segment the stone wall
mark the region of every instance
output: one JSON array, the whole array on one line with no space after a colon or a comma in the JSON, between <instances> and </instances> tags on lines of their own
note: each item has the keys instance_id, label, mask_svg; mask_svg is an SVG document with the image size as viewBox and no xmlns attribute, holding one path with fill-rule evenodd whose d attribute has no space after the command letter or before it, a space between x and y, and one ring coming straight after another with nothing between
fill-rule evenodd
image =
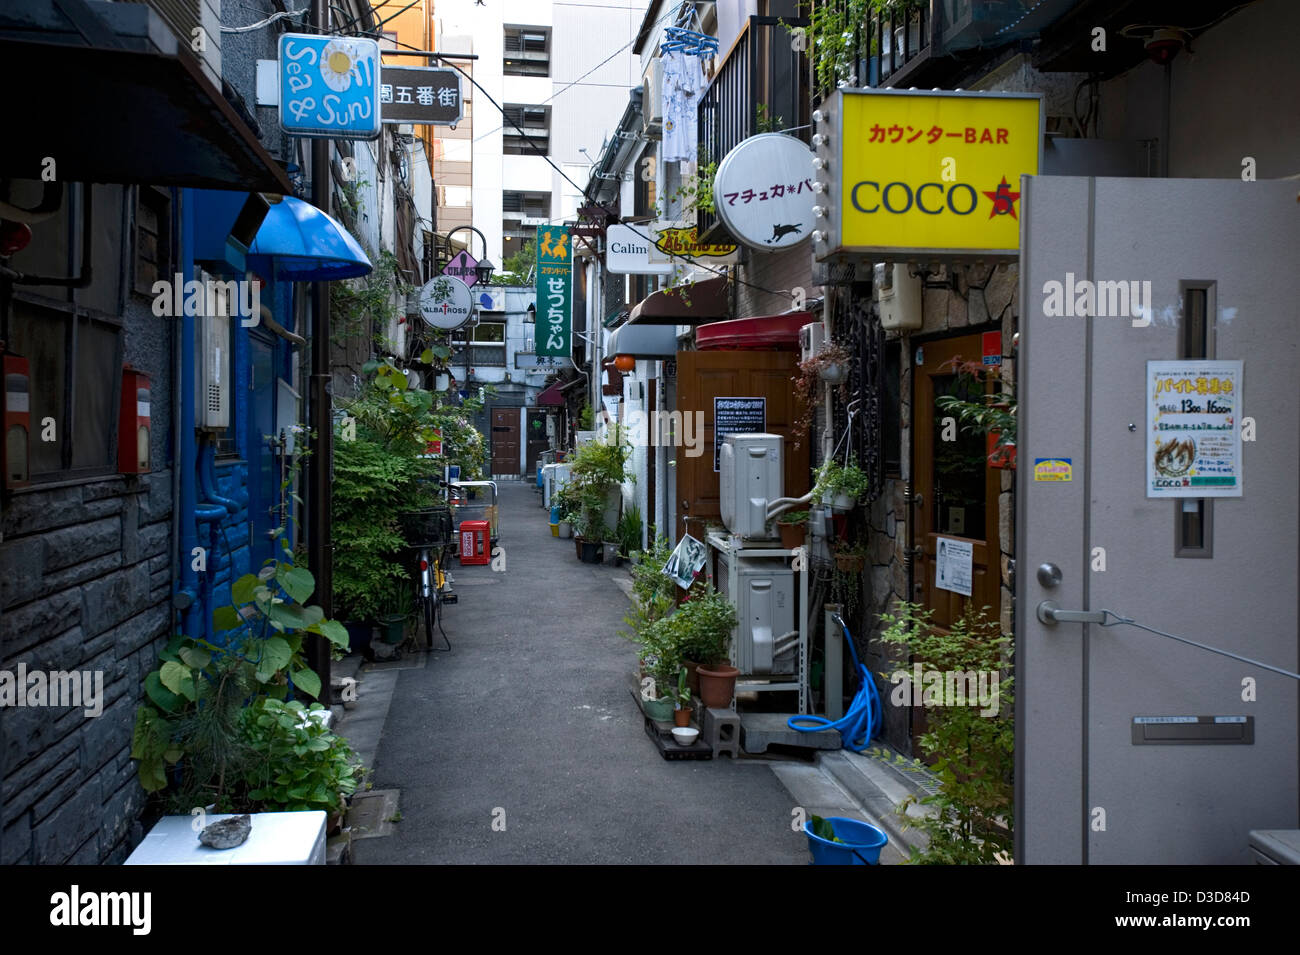
<instances>
[{"instance_id":1,"label":"stone wall","mask_svg":"<svg viewBox=\"0 0 1300 955\"><path fill-rule=\"evenodd\" d=\"M169 633L171 482L170 470L137 477L113 477L50 489L18 492L5 504L0 562L0 668L13 674L21 661L29 670L100 671L103 675L103 715L88 718L81 707L0 707L0 762L4 826L0 844L0 864L120 863L142 835L131 832L145 801L129 754L135 714L144 678L156 663L157 641Z\"/></svg>"}]
</instances>

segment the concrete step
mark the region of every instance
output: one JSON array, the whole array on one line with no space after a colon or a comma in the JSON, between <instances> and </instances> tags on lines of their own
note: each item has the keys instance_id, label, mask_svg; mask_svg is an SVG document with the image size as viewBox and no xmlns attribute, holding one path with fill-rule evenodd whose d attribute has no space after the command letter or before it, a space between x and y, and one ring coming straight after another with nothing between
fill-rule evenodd
<instances>
[{"instance_id":1,"label":"concrete step","mask_svg":"<svg viewBox=\"0 0 1300 955\"><path fill-rule=\"evenodd\" d=\"M889 842L882 850L880 860L882 864L898 864L904 861L907 853L905 848L900 851L898 840L878 816L868 811L831 776L816 765L789 762L771 764L771 769L794 799L794 807L802 811L797 813L792 810L791 825L801 829L801 822L814 815L825 817L843 817L864 821L884 830L889 837Z\"/></svg>"},{"instance_id":2,"label":"concrete step","mask_svg":"<svg viewBox=\"0 0 1300 955\"><path fill-rule=\"evenodd\" d=\"M808 732L802 732L790 728L787 721L789 714L741 712L740 716L741 726L741 746L746 753L755 754L765 753L772 744L818 750L838 749L843 745L840 733L832 729L825 729Z\"/></svg>"},{"instance_id":3,"label":"concrete step","mask_svg":"<svg viewBox=\"0 0 1300 955\"><path fill-rule=\"evenodd\" d=\"M912 848L924 849L928 841L923 832L914 828L904 828L904 822L894 810L909 794L923 797L927 794L922 788L871 757L845 750L817 753L818 768L836 781L889 836L891 843L907 855ZM908 807L907 816L913 819L937 814L932 807L914 804Z\"/></svg>"}]
</instances>

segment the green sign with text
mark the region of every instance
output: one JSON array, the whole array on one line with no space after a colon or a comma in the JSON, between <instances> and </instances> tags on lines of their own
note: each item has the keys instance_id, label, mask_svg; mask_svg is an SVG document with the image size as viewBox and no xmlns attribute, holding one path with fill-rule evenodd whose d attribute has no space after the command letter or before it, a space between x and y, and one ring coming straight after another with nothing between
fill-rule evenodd
<instances>
[{"instance_id":1,"label":"green sign with text","mask_svg":"<svg viewBox=\"0 0 1300 955\"><path fill-rule=\"evenodd\" d=\"M536 335L536 355L568 358L571 354L571 315L573 278L571 255L571 236L568 228L561 226L539 226L537 230L537 246L536 286L537 300Z\"/></svg>"}]
</instances>

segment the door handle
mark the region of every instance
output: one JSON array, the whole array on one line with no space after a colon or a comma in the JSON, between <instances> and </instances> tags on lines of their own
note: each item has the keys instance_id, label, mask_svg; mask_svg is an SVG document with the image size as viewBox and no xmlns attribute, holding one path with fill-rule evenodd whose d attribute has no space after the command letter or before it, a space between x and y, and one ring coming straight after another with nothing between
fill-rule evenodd
<instances>
[{"instance_id":1,"label":"door handle","mask_svg":"<svg viewBox=\"0 0 1300 955\"><path fill-rule=\"evenodd\" d=\"M1046 625L1053 626L1059 623L1106 624L1106 611L1066 610L1061 609L1054 601L1042 601L1037 605L1036 614L1039 621Z\"/></svg>"}]
</instances>

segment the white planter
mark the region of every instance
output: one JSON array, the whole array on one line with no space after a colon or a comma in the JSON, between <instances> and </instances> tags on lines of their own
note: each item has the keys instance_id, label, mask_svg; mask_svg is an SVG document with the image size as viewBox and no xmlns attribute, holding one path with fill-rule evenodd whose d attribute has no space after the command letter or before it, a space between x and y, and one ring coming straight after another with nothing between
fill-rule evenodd
<instances>
[{"instance_id":1,"label":"white planter","mask_svg":"<svg viewBox=\"0 0 1300 955\"><path fill-rule=\"evenodd\" d=\"M822 380L830 384L837 384L845 380L848 371L846 365L839 363L833 363L825 365L821 368L819 373Z\"/></svg>"},{"instance_id":2,"label":"white planter","mask_svg":"<svg viewBox=\"0 0 1300 955\"><path fill-rule=\"evenodd\" d=\"M844 513L853 509L856 505L857 501L854 496L842 493L834 493L826 492L823 497L823 503L831 508L834 513Z\"/></svg>"},{"instance_id":3,"label":"white planter","mask_svg":"<svg viewBox=\"0 0 1300 955\"><path fill-rule=\"evenodd\" d=\"M558 525L559 538L571 539L573 535L573 527L571 523L566 521L561 521Z\"/></svg>"}]
</instances>

